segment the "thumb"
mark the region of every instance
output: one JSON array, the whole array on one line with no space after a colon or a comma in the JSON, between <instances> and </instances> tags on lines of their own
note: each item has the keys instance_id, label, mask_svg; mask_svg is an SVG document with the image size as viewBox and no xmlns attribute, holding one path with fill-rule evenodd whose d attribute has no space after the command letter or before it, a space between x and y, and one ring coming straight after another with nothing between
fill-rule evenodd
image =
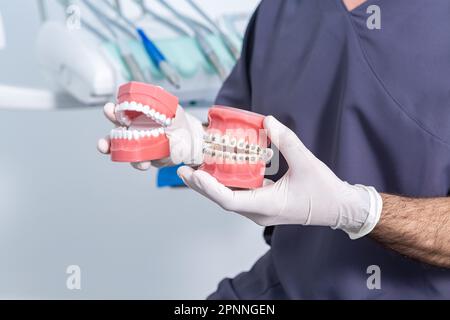
<instances>
[{"instance_id":1,"label":"thumb","mask_svg":"<svg viewBox=\"0 0 450 320\"><path fill-rule=\"evenodd\" d=\"M309 156L310 152L303 144L294 132L280 122L273 116L267 116L264 121L264 127L268 132L268 136L272 143L277 147L288 163L289 167L293 168L293 164L297 163L303 159L305 159Z\"/></svg>"}]
</instances>

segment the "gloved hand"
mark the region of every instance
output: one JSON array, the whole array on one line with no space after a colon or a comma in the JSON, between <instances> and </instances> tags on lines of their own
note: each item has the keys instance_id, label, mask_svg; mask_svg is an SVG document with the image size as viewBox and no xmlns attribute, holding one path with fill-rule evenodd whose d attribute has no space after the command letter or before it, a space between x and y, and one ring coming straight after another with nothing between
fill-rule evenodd
<instances>
[{"instance_id":1,"label":"gloved hand","mask_svg":"<svg viewBox=\"0 0 450 320\"><path fill-rule=\"evenodd\" d=\"M183 163L194 166L201 164L203 159L202 149L203 143L204 129L201 122L196 118L184 111L182 107L178 106L175 118L171 125L166 128L166 134L169 140L170 146L170 157L165 159L135 163L132 163L132 166L139 170L148 170L152 165L158 167L171 166ZM104 106L104 115L117 126L121 125L117 121L115 114L115 104L109 103ZM106 137L98 141L97 148L102 154L110 154L110 138Z\"/></svg>"},{"instance_id":2,"label":"gloved hand","mask_svg":"<svg viewBox=\"0 0 450 320\"><path fill-rule=\"evenodd\" d=\"M240 191L234 191L219 183L214 177L203 171L184 166L178 169L178 174L189 187L220 205L223 209L236 212L263 226L290 224L328 226L334 229L342 229L353 239L359 238L371 232L379 220L381 214L382 204L381 197L374 188L360 185L352 185L339 179L329 168L311 153L291 130L283 125L273 117L269 116L265 119L264 124L272 143L276 145L285 158L289 166L288 172L277 182L267 181L265 186L259 189Z\"/></svg>"}]
</instances>

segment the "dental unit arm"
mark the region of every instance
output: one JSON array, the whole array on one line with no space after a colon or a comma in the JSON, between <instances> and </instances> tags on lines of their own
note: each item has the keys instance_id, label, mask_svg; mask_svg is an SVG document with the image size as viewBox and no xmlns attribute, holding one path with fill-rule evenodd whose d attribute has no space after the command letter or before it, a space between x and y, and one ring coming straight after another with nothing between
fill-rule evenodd
<instances>
[{"instance_id":1,"label":"dental unit arm","mask_svg":"<svg viewBox=\"0 0 450 320\"><path fill-rule=\"evenodd\" d=\"M91 44L90 39L83 36L82 32L78 31L70 31L63 23L53 22L45 22L39 31L36 44L37 54L39 63L47 74L62 88L69 93L80 102L89 105L97 105L106 102L114 95L116 87L116 75L114 70L107 60L102 54L95 44Z\"/></svg>"}]
</instances>

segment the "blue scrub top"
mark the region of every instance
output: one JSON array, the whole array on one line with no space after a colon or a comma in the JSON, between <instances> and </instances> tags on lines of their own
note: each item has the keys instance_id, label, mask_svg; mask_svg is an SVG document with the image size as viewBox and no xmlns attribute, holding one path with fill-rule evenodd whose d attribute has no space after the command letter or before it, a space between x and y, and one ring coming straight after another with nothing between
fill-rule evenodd
<instances>
[{"instance_id":1,"label":"blue scrub top","mask_svg":"<svg viewBox=\"0 0 450 320\"><path fill-rule=\"evenodd\" d=\"M294 131L309 149L341 178L353 184L357 183L374 186L378 191L415 197L448 196L450 183L450 0L369 0L351 12L347 11L341 0L267 0L262 2L252 18L247 31L242 57L225 83L217 99L218 104L242 107L266 115L273 115ZM252 269L232 280L224 280L212 298L242 298L345 299L450 298L450 270L437 268L405 257L384 247L368 236L352 242L344 232L322 227L306 227L291 225L265 230L272 248ZM367 267L377 265L381 270L381 290L369 290L366 283L368 278ZM381 10L381 30L367 28L366 22L370 15L366 11L369 5L378 5Z\"/></svg>"}]
</instances>

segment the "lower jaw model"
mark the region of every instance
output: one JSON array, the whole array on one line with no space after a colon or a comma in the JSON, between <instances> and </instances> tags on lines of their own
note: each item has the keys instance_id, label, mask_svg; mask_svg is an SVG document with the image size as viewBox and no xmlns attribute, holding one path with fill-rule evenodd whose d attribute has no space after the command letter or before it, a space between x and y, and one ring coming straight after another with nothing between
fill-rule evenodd
<instances>
[{"instance_id":1,"label":"lower jaw model","mask_svg":"<svg viewBox=\"0 0 450 320\"><path fill-rule=\"evenodd\" d=\"M170 148L168 139L165 134L165 128L171 124L175 116L178 105L178 99L174 96L159 87L147 84L135 82L131 82L120 87L118 95L118 104L116 108L116 117L121 126L112 130L110 135L111 141L111 157L112 161L121 162L139 162L167 158L170 154Z\"/></svg>"},{"instance_id":2,"label":"lower jaw model","mask_svg":"<svg viewBox=\"0 0 450 320\"><path fill-rule=\"evenodd\" d=\"M209 126L205 136L204 147L204 163L199 169L207 172L213 176L221 183L229 187L243 189L252 189L262 187L264 178L265 166L268 161L270 161L273 155L273 151L267 147L268 141L263 126L264 116L254 113L229 107L219 106L214 106L209 111Z\"/></svg>"}]
</instances>

